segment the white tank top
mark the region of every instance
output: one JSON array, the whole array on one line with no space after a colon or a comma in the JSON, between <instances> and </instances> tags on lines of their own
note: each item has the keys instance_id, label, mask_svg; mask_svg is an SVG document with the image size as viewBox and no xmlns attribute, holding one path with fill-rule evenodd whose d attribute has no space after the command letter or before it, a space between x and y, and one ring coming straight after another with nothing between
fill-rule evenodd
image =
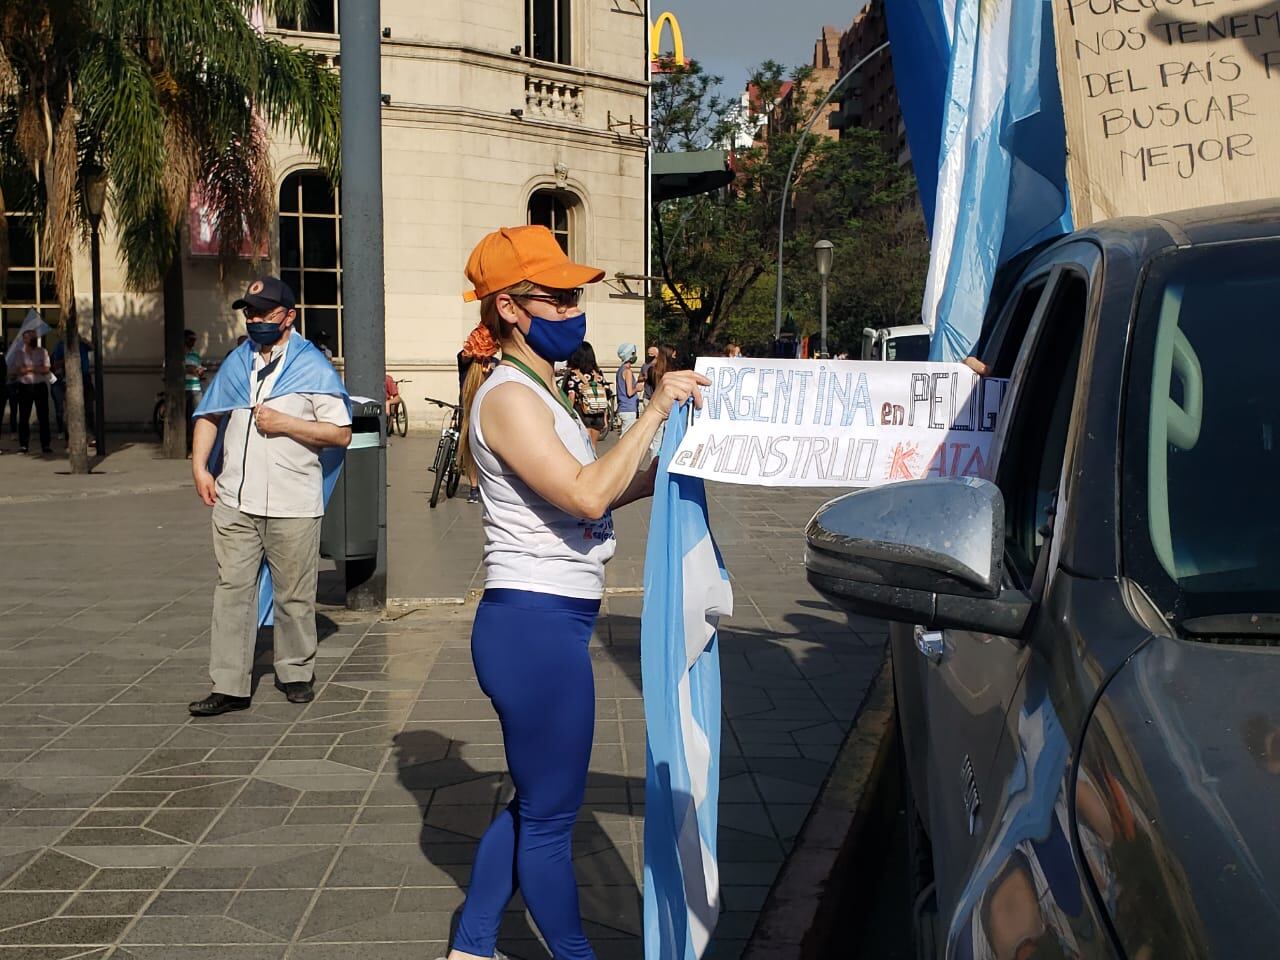
<instances>
[{"instance_id":1,"label":"white tank top","mask_svg":"<svg viewBox=\"0 0 1280 960\"><path fill-rule=\"evenodd\" d=\"M570 454L584 465L596 460L589 436L581 424L541 385L510 364L499 364L477 392L470 413L471 445L479 477L485 536L486 588L514 589L596 600L604 595L604 564L613 556L616 546L612 517L608 512L601 520L578 519L546 501L530 488L490 450L483 435L480 414L485 397L496 387L507 382L518 383L533 395L529 402L542 402L552 411L556 433Z\"/></svg>"}]
</instances>

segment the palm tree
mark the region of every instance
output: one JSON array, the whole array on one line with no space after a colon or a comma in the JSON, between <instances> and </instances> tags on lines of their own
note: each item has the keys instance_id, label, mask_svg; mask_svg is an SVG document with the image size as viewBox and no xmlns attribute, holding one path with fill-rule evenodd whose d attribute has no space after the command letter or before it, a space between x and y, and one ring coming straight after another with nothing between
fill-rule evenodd
<instances>
[{"instance_id":1,"label":"palm tree","mask_svg":"<svg viewBox=\"0 0 1280 960\"><path fill-rule=\"evenodd\" d=\"M89 227L80 187L86 174L101 173L108 179L108 202L129 287L142 291L163 287L165 383L168 411L184 410L181 233L193 189L200 191L219 234L223 259L233 262L247 237L255 250L263 241L274 213L273 178L267 149L272 129L299 139L336 183L340 151L340 89L338 75L305 50L265 36L252 24L255 17L300 15L308 0L0 0L0 169L23 171L20 201L37 216L55 274L67 357L67 412L71 471L88 472L88 464L72 269L74 247ZM167 417L164 455L181 459L186 451L183 417ZM0 229L0 284L7 268L7 247ZM0 194L0 228L6 209L17 209Z\"/></svg>"}]
</instances>

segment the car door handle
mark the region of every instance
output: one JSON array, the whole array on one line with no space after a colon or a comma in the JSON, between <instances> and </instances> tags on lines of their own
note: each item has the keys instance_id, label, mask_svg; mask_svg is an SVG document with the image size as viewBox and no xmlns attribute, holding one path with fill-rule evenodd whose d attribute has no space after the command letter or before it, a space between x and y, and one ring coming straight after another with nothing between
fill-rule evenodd
<instances>
[{"instance_id":1,"label":"car door handle","mask_svg":"<svg viewBox=\"0 0 1280 960\"><path fill-rule=\"evenodd\" d=\"M917 624L914 629L915 642L919 652L933 663L941 663L945 649L942 631L930 631Z\"/></svg>"}]
</instances>

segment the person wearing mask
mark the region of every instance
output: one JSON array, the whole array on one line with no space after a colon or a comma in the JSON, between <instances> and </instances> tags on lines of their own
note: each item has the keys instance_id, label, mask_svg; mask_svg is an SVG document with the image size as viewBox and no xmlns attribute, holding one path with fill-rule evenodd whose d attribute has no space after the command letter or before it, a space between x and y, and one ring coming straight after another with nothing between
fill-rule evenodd
<instances>
[{"instance_id":1,"label":"person wearing mask","mask_svg":"<svg viewBox=\"0 0 1280 960\"><path fill-rule=\"evenodd\" d=\"M303 704L314 699L314 663L318 643L315 614L320 529L324 510L324 475L337 465L326 448L345 448L351 440L351 409L348 394L332 365L312 343L292 329L296 316L294 294L279 278L269 276L254 281L232 308L244 311L250 341L225 359L195 415L192 470L198 495L212 510L213 548L218 567L210 635L211 693L187 707L193 716L211 716L250 707L256 633L261 620L259 579L264 558L269 569L274 596L275 679L290 703ZM210 460L219 437L221 468L215 478Z\"/></svg>"},{"instance_id":2,"label":"person wearing mask","mask_svg":"<svg viewBox=\"0 0 1280 960\"><path fill-rule=\"evenodd\" d=\"M37 417L41 450L43 454L52 454L49 409L49 384L52 377L50 353L38 344L42 329L47 332L48 326L32 311L23 325L19 339L9 350L6 356L8 376L17 382L19 446L22 453L28 453L30 440L30 415L34 406Z\"/></svg>"},{"instance_id":3,"label":"person wearing mask","mask_svg":"<svg viewBox=\"0 0 1280 960\"><path fill-rule=\"evenodd\" d=\"M555 960L588 960L595 956L583 932L572 860L572 832L583 798L593 736L595 700L589 644L604 588L604 566L616 548L612 511L652 493L656 471L639 469L650 441L675 406L689 399L701 404L699 387L709 381L691 372L668 375L635 426L607 452L597 457L585 428L554 379L554 364L573 355L584 342L587 317L579 305L583 286L602 280L605 271L571 262L545 226L504 228L485 237L472 253L465 272L472 288L464 298L480 301L480 322L502 349L503 359L465 407L460 452L475 463L483 507L485 590L475 616L471 644L476 677L498 713L515 797L493 822L480 842L449 960L485 960L494 957L500 923L517 886Z\"/></svg>"},{"instance_id":4,"label":"person wearing mask","mask_svg":"<svg viewBox=\"0 0 1280 960\"><path fill-rule=\"evenodd\" d=\"M563 378L561 388L569 399L590 436L593 449L597 446L608 410L607 382L597 363L592 345L584 341L569 359L568 368Z\"/></svg>"},{"instance_id":5,"label":"person wearing mask","mask_svg":"<svg viewBox=\"0 0 1280 960\"><path fill-rule=\"evenodd\" d=\"M635 372L635 365L637 358L637 346L632 343L624 343L618 347L617 354L621 363L616 374L616 391L619 419L621 423L621 433L625 434L636 423L639 411L639 402L642 389Z\"/></svg>"}]
</instances>

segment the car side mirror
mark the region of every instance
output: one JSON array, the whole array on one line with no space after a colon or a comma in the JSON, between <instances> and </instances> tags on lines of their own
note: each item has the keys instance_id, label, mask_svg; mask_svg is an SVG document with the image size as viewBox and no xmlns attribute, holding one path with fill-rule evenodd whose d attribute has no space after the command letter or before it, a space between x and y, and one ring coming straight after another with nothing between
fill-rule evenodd
<instances>
[{"instance_id":1,"label":"car side mirror","mask_svg":"<svg viewBox=\"0 0 1280 960\"><path fill-rule=\"evenodd\" d=\"M1027 594L1003 586L1004 506L1000 490L989 481L973 478L929 479L903 482L855 492L823 505L807 527L806 567L810 583L830 602L853 613L937 628L949 627L1016 637L1022 633L1032 606Z\"/></svg>"}]
</instances>

